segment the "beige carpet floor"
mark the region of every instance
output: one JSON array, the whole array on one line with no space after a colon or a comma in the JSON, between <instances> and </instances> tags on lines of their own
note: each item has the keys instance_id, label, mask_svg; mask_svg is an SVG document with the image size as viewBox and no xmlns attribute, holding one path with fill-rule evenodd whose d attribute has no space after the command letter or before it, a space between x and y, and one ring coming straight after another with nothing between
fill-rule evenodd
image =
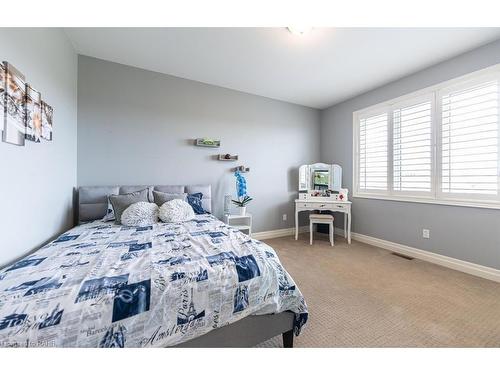
<instances>
[{"instance_id":1,"label":"beige carpet floor","mask_svg":"<svg viewBox=\"0 0 500 375\"><path fill-rule=\"evenodd\" d=\"M308 234L302 234L296 242L293 237L283 237L264 241L276 250L283 264L293 278L305 297L309 310L309 321L300 336L295 338L295 347L500 347L500 284L416 259L409 260L396 256L385 250L354 241L348 246L343 238L337 237L335 247L328 246L327 237L319 237L312 247L308 242ZM277 337L260 345L260 347L282 347L281 337Z\"/></svg>"}]
</instances>

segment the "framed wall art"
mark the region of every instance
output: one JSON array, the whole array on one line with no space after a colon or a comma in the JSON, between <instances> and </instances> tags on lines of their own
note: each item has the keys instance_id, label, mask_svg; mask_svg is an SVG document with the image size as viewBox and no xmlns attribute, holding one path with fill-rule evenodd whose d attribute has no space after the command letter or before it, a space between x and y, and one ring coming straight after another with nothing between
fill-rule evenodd
<instances>
[{"instance_id":1,"label":"framed wall art","mask_svg":"<svg viewBox=\"0 0 500 375\"><path fill-rule=\"evenodd\" d=\"M8 143L21 146L25 146L25 140L40 143L42 139L52 142L53 136L53 107L41 100L42 94L30 84L26 82L25 76L7 61L3 61L0 65L0 130L2 134L2 141Z\"/></svg>"},{"instance_id":2,"label":"framed wall art","mask_svg":"<svg viewBox=\"0 0 500 375\"><path fill-rule=\"evenodd\" d=\"M2 139L5 142L17 145L23 146L25 142L25 111L26 89L25 78L23 74L10 64L4 61L3 64L5 72L5 84L4 88L6 97L5 102L6 111L5 112Z\"/></svg>"},{"instance_id":3,"label":"framed wall art","mask_svg":"<svg viewBox=\"0 0 500 375\"><path fill-rule=\"evenodd\" d=\"M2 131L3 133L4 120L5 102L4 104L5 98L5 94L4 96L5 90L5 70L3 64L4 63L0 63L0 131Z\"/></svg>"},{"instance_id":4,"label":"framed wall art","mask_svg":"<svg viewBox=\"0 0 500 375\"><path fill-rule=\"evenodd\" d=\"M26 86L26 130L25 139L31 141L39 143L42 136L42 107L41 94L36 90L28 84Z\"/></svg>"},{"instance_id":5,"label":"framed wall art","mask_svg":"<svg viewBox=\"0 0 500 375\"><path fill-rule=\"evenodd\" d=\"M53 137L53 108L45 102L43 100L41 103L41 112L42 118L41 116L42 122L41 137L45 140L52 141Z\"/></svg>"}]
</instances>

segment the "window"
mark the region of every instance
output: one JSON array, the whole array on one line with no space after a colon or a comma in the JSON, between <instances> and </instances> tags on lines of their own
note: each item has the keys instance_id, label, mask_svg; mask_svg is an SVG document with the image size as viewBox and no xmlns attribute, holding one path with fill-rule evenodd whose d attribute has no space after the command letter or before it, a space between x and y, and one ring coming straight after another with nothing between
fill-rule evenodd
<instances>
[{"instance_id":1,"label":"window","mask_svg":"<svg viewBox=\"0 0 500 375\"><path fill-rule=\"evenodd\" d=\"M498 141L499 121L498 112L499 108L498 81L492 81L462 90L454 91L442 97L442 162L442 184L441 189L443 193L483 195L498 195Z\"/></svg>"},{"instance_id":2,"label":"window","mask_svg":"<svg viewBox=\"0 0 500 375\"><path fill-rule=\"evenodd\" d=\"M360 152L359 156L360 174L360 188L364 190L387 190L387 181L388 129L388 116L386 112L382 114L360 119L360 129L359 133L360 139Z\"/></svg>"},{"instance_id":3,"label":"window","mask_svg":"<svg viewBox=\"0 0 500 375\"><path fill-rule=\"evenodd\" d=\"M432 140L431 117L431 108L432 104L430 100L426 100L417 104L402 107L393 110L393 190L403 192L431 192L432 188L431 184L432 170Z\"/></svg>"},{"instance_id":4,"label":"window","mask_svg":"<svg viewBox=\"0 0 500 375\"><path fill-rule=\"evenodd\" d=\"M500 208L499 148L500 130L500 64L493 67L387 102L354 113L354 196L363 197Z\"/></svg>"}]
</instances>

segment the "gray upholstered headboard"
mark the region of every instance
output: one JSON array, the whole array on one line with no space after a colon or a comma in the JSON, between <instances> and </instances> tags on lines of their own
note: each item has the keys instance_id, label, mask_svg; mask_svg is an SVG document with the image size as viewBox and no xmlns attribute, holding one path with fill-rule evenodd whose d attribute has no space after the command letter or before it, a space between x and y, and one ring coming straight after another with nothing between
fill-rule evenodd
<instances>
[{"instance_id":1,"label":"gray upholstered headboard","mask_svg":"<svg viewBox=\"0 0 500 375\"><path fill-rule=\"evenodd\" d=\"M172 193L186 193L191 194L200 192L203 193L202 204L206 211L212 212L211 197L211 185L133 185L131 186L83 186L78 188L78 222L80 223L103 218L107 210L107 199L108 195L129 193L148 188L150 201L153 201L152 192L153 190Z\"/></svg>"}]
</instances>

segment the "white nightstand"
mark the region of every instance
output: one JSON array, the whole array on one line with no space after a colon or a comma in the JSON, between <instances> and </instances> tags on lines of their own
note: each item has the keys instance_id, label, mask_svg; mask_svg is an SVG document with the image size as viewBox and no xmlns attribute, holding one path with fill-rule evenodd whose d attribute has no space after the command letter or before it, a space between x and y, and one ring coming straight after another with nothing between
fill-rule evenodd
<instances>
[{"instance_id":1,"label":"white nightstand","mask_svg":"<svg viewBox=\"0 0 500 375\"><path fill-rule=\"evenodd\" d=\"M225 216L225 220L226 224L227 224L238 229L243 232L248 230L248 235L251 236L252 234L252 218L251 214L241 215L234 215L230 214L232 215L227 215Z\"/></svg>"}]
</instances>

